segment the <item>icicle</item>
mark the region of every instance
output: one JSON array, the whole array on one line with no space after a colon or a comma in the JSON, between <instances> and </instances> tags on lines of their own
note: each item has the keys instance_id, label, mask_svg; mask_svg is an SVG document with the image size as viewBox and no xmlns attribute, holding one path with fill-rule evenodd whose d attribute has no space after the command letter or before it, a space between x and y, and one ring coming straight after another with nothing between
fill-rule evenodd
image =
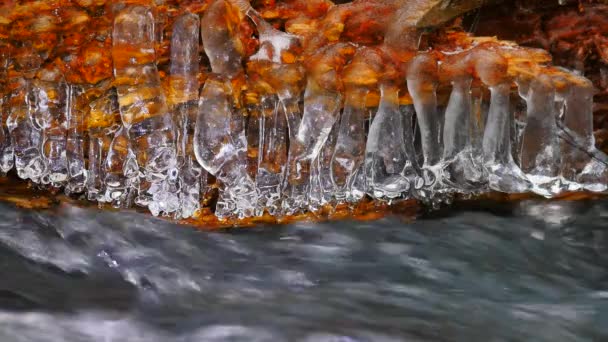
<instances>
[{"instance_id":1,"label":"icicle","mask_svg":"<svg viewBox=\"0 0 608 342\"><path fill-rule=\"evenodd\" d=\"M511 151L511 124L510 93L511 83L500 83L490 87L491 96L489 113L483 140L483 149L485 165L489 173L489 185L491 189L508 193L520 193L529 190L531 185L519 167L514 162Z\"/></svg>"},{"instance_id":2,"label":"icicle","mask_svg":"<svg viewBox=\"0 0 608 342\"><path fill-rule=\"evenodd\" d=\"M531 184L513 159L511 145L511 129L513 125L513 117L511 111L510 98L512 81L508 76L508 61L496 53L483 50L479 50L475 58L475 69L481 80L490 90L490 102L487 119L485 121L485 127L482 144L484 165L488 172L489 187L495 190L508 193L521 193L530 189Z\"/></svg>"},{"instance_id":3,"label":"icicle","mask_svg":"<svg viewBox=\"0 0 608 342\"><path fill-rule=\"evenodd\" d=\"M200 96L199 108L194 139L194 149L198 162L210 173L218 178L224 185L222 201L218 201L216 212L217 217L224 217L234 215L245 217L253 215L257 200L257 196L254 183L246 170L246 140L242 126L236 133L232 130L234 123L234 115L232 111L232 102L229 97L227 81L223 80L217 75L211 75L206 81Z\"/></svg>"},{"instance_id":4,"label":"icicle","mask_svg":"<svg viewBox=\"0 0 608 342\"><path fill-rule=\"evenodd\" d=\"M109 147L108 152L103 168L105 191L105 202L111 202L114 207L119 208L125 208L131 205L129 204L128 197L132 183L139 176L137 164L135 160L135 156L130 145L129 130L123 126L116 133Z\"/></svg>"},{"instance_id":5,"label":"icicle","mask_svg":"<svg viewBox=\"0 0 608 342\"><path fill-rule=\"evenodd\" d=\"M345 102L341 117L335 150L332 157L331 166L331 174L333 183L336 188L335 195L337 202L355 202L361 199L365 192L365 188L357 188L361 185L356 183L357 179L363 171L362 167L364 163L365 147L366 140L365 135L366 103L367 89L347 89Z\"/></svg>"},{"instance_id":6,"label":"icicle","mask_svg":"<svg viewBox=\"0 0 608 342\"><path fill-rule=\"evenodd\" d=\"M5 39L0 39L0 172L5 173L9 172L14 167L14 151L8 129L6 125L8 117L9 106L8 81L8 67L10 62L9 55L10 48Z\"/></svg>"},{"instance_id":7,"label":"icicle","mask_svg":"<svg viewBox=\"0 0 608 342\"><path fill-rule=\"evenodd\" d=\"M199 114L197 118L194 149L198 162L210 173L214 175L219 174L221 169L227 162L236 157L235 144L230 141L230 129L231 109L230 102L224 88L223 81L215 75L211 75L207 80L204 85L200 95L199 106Z\"/></svg>"},{"instance_id":8,"label":"icicle","mask_svg":"<svg viewBox=\"0 0 608 342\"><path fill-rule=\"evenodd\" d=\"M335 199L336 187L332 179L331 165L338 136L338 122L336 122L333 127L317 159L318 159L320 169L319 176L319 183L321 186L321 200L320 202L321 206L331 204ZM363 197L365 189L361 183L353 183L352 189L362 191L361 195ZM359 172L359 176L361 176L363 172ZM358 177L357 179L361 179L363 177Z\"/></svg>"},{"instance_id":9,"label":"icicle","mask_svg":"<svg viewBox=\"0 0 608 342\"><path fill-rule=\"evenodd\" d=\"M114 21L112 54L114 65L115 84L117 91L120 111L123 124L131 140L131 145L143 178L140 183L137 204L148 206L153 214L172 213L178 205L179 199L177 195L167 190L170 182L176 173L176 164L175 129L171 115L167 107L157 68L154 47L154 19L150 10L141 6L129 6L119 12Z\"/></svg>"},{"instance_id":10,"label":"icicle","mask_svg":"<svg viewBox=\"0 0 608 342\"><path fill-rule=\"evenodd\" d=\"M336 193L336 187L332 179L331 165L333 155L335 150L339 126L337 121L332 128L325 143L317 157L312 161L310 171L310 178L309 182L310 186L308 197L309 197L309 204L308 209L311 211L318 211L324 206L332 202Z\"/></svg>"},{"instance_id":11,"label":"icicle","mask_svg":"<svg viewBox=\"0 0 608 342\"><path fill-rule=\"evenodd\" d=\"M306 208L308 204L308 199L311 161L303 158L305 151L303 144L298 139L298 133L302 124L302 116L299 104L292 97L289 102L282 101L286 116L289 138L289 148L283 196L284 197L282 205L283 213L287 215L292 215Z\"/></svg>"},{"instance_id":12,"label":"icicle","mask_svg":"<svg viewBox=\"0 0 608 342\"><path fill-rule=\"evenodd\" d=\"M220 74L226 77L231 78L238 74L242 71L242 56L239 51L239 47L240 42L234 34L238 29L240 14L242 13L231 12L230 4L224 0L214 0L205 12L201 22L201 35L205 52L209 60L213 73Z\"/></svg>"},{"instance_id":13,"label":"icicle","mask_svg":"<svg viewBox=\"0 0 608 342\"><path fill-rule=\"evenodd\" d=\"M8 117L8 113L9 107L8 102L9 98L8 95L0 95L0 163L0 170L2 173L6 173L10 171L14 166L14 151L7 125L6 124Z\"/></svg>"},{"instance_id":14,"label":"icicle","mask_svg":"<svg viewBox=\"0 0 608 342\"><path fill-rule=\"evenodd\" d=\"M374 197L391 199L399 197L406 196L414 185L415 179L410 178L413 160L415 156L409 155L406 149L404 119L399 107L398 88L384 83L380 88L381 96L378 111L370 127L366 147L365 169L368 186Z\"/></svg>"},{"instance_id":15,"label":"icicle","mask_svg":"<svg viewBox=\"0 0 608 342\"><path fill-rule=\"evenodd\" d=\"M67 137L66 146L66 155L68 166L69 179L65 189L66 193L70 194L75 193L80 193L84 191L87 180L87 173L85 164L84 145L85 136L84 132L85 102L86 98L84 93L84 89L80 86L74 85L70 85L68 89Z\"/></svg>"},{"instance_id":16,"label":"icicle","mask_svg":"<svg viewBox=\"0 0 608 342\"><path fill-rule=\"evenodd\" d=\"M289 146L287 162L282 193L283 198L282 205L282 214L289 215L295 214L307 207L310 175L310 161L305 161L301 159L302 147L297 141L297 134L298 130L301 125L302 115L299 102L295 97L289 97L281 100L280 104L285 114L288 131L289 142Z\"/></svg>"},{"instance_id":17,"label":"icicle","mask_svg":"<svg viewBox=\"0 0 608 342\"><path fill-rule=\"evenodd\" d=\"M429 184L429 177L422 176L422 170L419 164L414 144L414 136L415 132L414 127L414 119L415 109L413 105L404 105L399 107L403 122L403 132L404 148L409 161L406 166L402 171L402 175L408 179L414 190L416 196L426 186Z\"/></svg>"},{"instance_id":18,"label":"icicle","mask_svg":"<svg viewBox=\"0 0 608 342\"><path fill-rule=\"evenodd\" d=\"M236 165L232 166L228 166L228 170L222 170L217 178L221 180L231 179L232 181L230 188L220 192L216 212L225 217L236 214L240 218L252 216L255 214L255 209L258 199L258 193L253 180L247 171L247 142L245 134L245 114L243 109L235 109L232 113L230 120L231 134L231 140L234 144L236 153L235 158ZM222 214L222 206L225 208ZM226 197L227 201L221 200Z\"/></svg>"},{"instance_id":19,"label":"icicle","mask_svg":"<svg viewBox=\"0 0 608 342\"><path fill-rule=\"evenodd\" d=\"M177 144L176 154L179 171L179 181L175 184L168 183L167 186L176 188L172 191L179 192L179 206L176 210L176 218L187 218L193 216L196 211L200 209L201 178L205 172L198 163L191 146L193 141L194 129L198 107L198 99L199 83L197 78L199 70L199 43L200 21L197 15L187 13L177 18L173 27L171 46L170 86L169 101L171 105L177 130L176 138Z\"/></svg>"},{"instance_id":20,"label":"icicle","mask_svg":"<svg viewBox=\"0 0 608 342\"><path fill-rule=\"evenodd\" d=\"M89 104L89 114L86 119L89 140L88 153L88 166L87 173L88 177L86 186L88 199L102 202L106 202L105 193L106 188L104 183L105 175L103 166L106 160L109 148L115 134L120 127L120 117L115 89L111 88L104 91L104 85L101 85L101 94Z\"/></svg>"},{"instance_id":21,"label":"icicle","mask_svg":"<svg viewBox=\"0 0 608 342\"><path fill-rule=\"evenodd\" d=\"M309 175L310 161L305 161L298 157L301 153L301 145L297 143L297 133L301 125L302 117L302 111L300 105L300 91L298 85L291 84L286 87L276 88L280 89L279 96L279 103L285 116L285 121L287 125L287 133L289 141L289 147L281 191L283 199L281 205L281 210L283 214L294 214L306 208L308 204L307 200L309 188ZM288 68L295 74L300 74L299 67Z\"/></svg>"},{"instance_id":22,"label":"icicle","mask_svg":"<svg viewBox=\"0 0 608 342\"><path fill-rule=\"evenodd\" d=\"M257 209L257 215L262 215L265 209L272 215L278 215L281 204L281 190L287 159L287 125L284 112L282 106L280 106L277 98L273 96L264 96L260 101L260 114L258 123L259 127L259 146L256 181L256 186L260 193L260 197Z\"/></svg>"},{"instance_id":23,"label":"icicle","mask_svg":"<svg viewBox=\"0 0 608 342\"><path fill-rule=\"evenodd\" d=\"M345 89L345 101L336 134L336 145L331 162L331 175L336 201L341 202L349 202L354 203L362 198L367 191L366 178L364 166L366 143L366 122L371 109L367 109L367 97L371 89L378 87L378 80L382 77L396 77L396 70L386 60L385 56L375 49L360 46L350 61L343 70L341 76ZM401 133L405 134L405 126Z\"/></svg>"},{"instance_id":24,"label":"icicle","mask_svg":"<svg viewBox=\"0 0 608 342\"><path fill-rule=\"evenodd\" d=\"M257 183L262 198L259 207L263 207L265 201L268 209L276 214L280 213L278 206L283 191L284 201L280 204L284 213L292 214L305 207L306 203L306 186L302 172L303 166L294 153L300 148L295 143L296 133L300 126L301 116L299 107L300 95L300 85L302 77L301 66L296 63L296 52L300 47L300 42L298 37L276 30L268 23L245 1L234 0L234 3L247 15L252 19L258 29L260 48L256 53L250 57L248 68L259 74L261 79L274 89L264 91L261 105L263 114L260 118L260 152L257 177ZM288 129L290 150L288 159L279 146L287 146L287 137L284 129ZM272 103L271 96L268 92L274 92L278 97L278 102ZM263 213L263 209L259 209L258 214ZM269 106L276 106L274 110Z\"/></svg>"},{"instance_id":25,"label":"icicle","mask_svg":"<svg viewBox=\"0 0 608 342\"><path fill-rule=\"evenodd\" d=\"M461 76L452 80L452 91L446 109L443 136L444 147L443 154L443 165L442 182L456 191L468 193L481 190L484 181L481 166L477 165L477 161L473 154L473 149L470 138L471 116L472 110L470 89L472 80L470 76Z\"/></svg>"},{"instance_id":26,"label":"icicle","mask_svg":"<svg viewBox=\"0 0 608 342\"><path fill-rule=\"evenodd\" d=\"M42 133L42 151L48 167L47 171L41 178L42 183L51 183L55 186L61 186L68 178L68 168L66 156L67 120L67 97L68 89L65 83L61 82L47 81L42 81L38 80L33 83L33 87L36 98L36 105L32 115L34 124Z\"/></svg>"},{"instance_id":27,"label":"icicle","mask_svg":"<svg viewBox=\"0 0 608 342\"><path fill-rule=\"evenodd\" d=\"M527 106L524 97L527 92L521 93L519 89L516 95L511 94L510 98L510 102L512 105L512 110L513 124L511 127L511 140L512 150L511 154L516 165L521 165L521 155L523 135L526 124Z\"/></svg>"},{"instance_id":28,"label":"icicle","mask_svg":"<svg viewBox=\"0 0 608 342\"><path fill-rule=\"evenodd\" d=\"M532 191L546 197L551 197L560 193L564 188L560 175L560 149L557 132L555 109L554 105L555 91L548 76L542 74L530 80L527 86L523 80L518 81L523 89L528 88L524 99L527 104L527 122L523 134L521 157L521 169L532 183Z\"/></svg>"},{"instance_id":29,"label":"icicle","mask_svg":"<svg viewBox=\"0 0 608 342\"><path fill-rule=\"evenodd\" d=\"M41 153L42 136L41 131L34 126L32 115L34 110L36 98L35 94L32 89L31 81L23 79L11 80L15 84L9 100L9 115L7 119L7 125L11 138L11 142L14 148L15 158L15 166L19 177L23 179L30 179L35 182L39 182L41 177L47 172L47 165Z\"/></svg>"},{"instance_id":30,"label":"icicle","mask_svg":"<svg viewBox=\"0 0 608 342\"><path fill-rule=\"evenodd\" d=\"M192 117L190 111L194 104L198 101L199 83L197 78L199 70L199 43L200 21L197 15L186 13L175 20L172 31L170 67L170 85L168 101L173 107L177 130L177 156L185 161L187 154L187 148Z\"/></svg>"},{"instance_id":31,"label":"icicle","mask_svg":"<svg viewBox=\"0 0 608 342\"><path fill-rule=\"evenodd\" d=\"M261 97L266 97L250 89L245 96L246 108L247 113L246 122L245 133L247 140L247 168L249 175L257 181L258 166L260 162L260 155L261 151L260 143L263 143L264 127L260 122L262 114ZM270 100L276 104L276 98ZM250 84L247 86L253 88L255 85Z\"/></svg>"},{"instance_id":32,"label":"icicle","mask_svg":"<svg viewBox=\"0 0 608 342\"><path fill-rule=\"evenodd\" d=\"M198 161L206 170L217 178L223 186L216 207L216 216L223 218L231 216L244 217L252 216L255 212L258 197L254 182L247 172L247 141L245 135L242 110L238 96L242 79L242 56L237 47L240 42L234 34L239 28L237 19L241 19L238 12L227 15L232 9L230 4L222 0L216 0L208 8L201 22L201 34L205 51L210 61L213 74L207 79L200 95L199 106L194 139L194 150Z\"/></svg>"},{"instance_id":33,"label":"icicle","mask_svg":"<svg viewBox=\"0 0 608 342\"><path fill-rule=\"evenodd\" d=\"M295 137L299 153L296 158L299 160L312 160L317 156L338 117L342 99L340 93L326 90L322 88L314 79L309 78L304 96L304 111L298 131Z\"/></svg>"},{"instance_id":34,"label":"icicle","mask_svg":"<svg viewBox=\"0 0 608 342\"><path fill-rule=\"evenodd\" d=\"M188 158L180 173L180 187L179 218L188 218L194 216L197 211L201 209L201 194L205 194L207 174L200 166L196 160L192 158ZM204 179L204 183L200 181Z\"/></svg>"},{"instance_id":35,"label":"icicle","mask_svg":"<svg viewBox=\"0 0 608 342\"><path fill-rule=\"evenodd\" d=\"M419 54L411 62L407 75L407 84L408 90L411 95L416 112L417 122L420 130L423 159L423 169L431 171L431 176L437 172L432 170L440 161L442 156L443 138L442 116L438 109L437 97L436 92L438 79L437 72L437 61L432 54ZM429 177L428 182L433 184L433 178Z\"/></svg>"},{"instance_id":36,"label":"icicle","mask_svg":"<svg viewBox=\"0 0 608 342\"><path fill-rule=\"evenodd\" d=\"M471 88L471 117L470 126L471 138L470 138L472 149L472 155L475 160L475 165L483 165L483 138L485 127L489 112L489 102L485 95L486 89L484 86L476 83L474 87ZM486 178L487 174L482 177Z\"/></svg>"},{"instance_id":37,"label":"icicle","mask_svg":"<svg viewBox=\"0 0 608 342\"><path fill-rule=\"evenodd\" d=\"M593 133L593 86L589 80L573 75L568 75L567 84L561 95L563 99L563 125L565 130L561 144L562 160L561 172L565 179L590 191L600 192L608 190L608 156L595 147L595 139Z\"/></svg>"},{"instance_id":38,"label":"icicle","mask_svg":"<svg viewBox=\"0 0 608 342\"><path fill-rule=\"evenodd\" d=\"M310 192L310 173L311 164L318 156L326 141L339 113L342 98L339 93L324 89L310 76L304 94L304 112L300 120L299 104L294 103L290 105L287 114L287 119L289 130L289 154L287 171L284 207L286 213L294 213L308 207L308 196Z\"/></svg>"},{"instance_id":39,"label":"icicle","mask_svg":"<svg viewBox=\"0 0 608 342\"><path fill-rule=\"evenodd\" d=\"M261 117L265 114L263 114L262 103L269 102L276 106L277 99L263 95L250 89L245 97L247 104L247 112L245 134L247 141L247 168L248 175L254 180L258 196L254 216L263 216L266 209L266 202L269 201L270 211L277 205L273 205L274 201L274 197L280 197L280 187L276 189L277 196L272 196L274 172L276 169L271 167L274 165L272 159L262 161L265 142L265 137L271 129L271 121ZM272 112L276 110L274 108L267 108ZM284 163L278 166L284 168ZM272 158L272 154L267 155ZM264 164L268 161L269 165ZM286 147L281 150L286 150Z\"/></svg>"},{"instance_id":40,"label":"icicle","mask_svg":"<svg viewBox=\"0 0 608 342\"><path fill-rule=\"evenodd\" d=\"M318 53L309 66L303 104L303 113L300 117L300 107L293 92L289 102L283 101L286 109L289 132L289 153L283 206L286 214L292 214L308 207L308 197L310 193L310 183L311 163L317 158L329 134L339 115L342 97L338 90L340 87L339 70L354 53L354 49L351 45L338 43Z\"/></svg>"}]
</instances>

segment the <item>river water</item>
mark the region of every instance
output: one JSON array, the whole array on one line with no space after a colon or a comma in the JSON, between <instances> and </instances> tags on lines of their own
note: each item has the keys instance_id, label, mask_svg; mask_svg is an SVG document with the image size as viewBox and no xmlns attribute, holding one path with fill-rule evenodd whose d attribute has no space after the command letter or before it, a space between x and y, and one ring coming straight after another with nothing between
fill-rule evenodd
<instances>
[{"instance_id":1,"label":"river water","mask_svg":"<svg viewBox=\"0 0 608 342\"><path fill-rule=\"evenodd\" d=\"M473 205L429 213L411 222L394 217L372 222L307 223L206 233L133 212L104 212L94 209L65 206L51 212L22 210L0 203L0 341L98 341L102 342L233 341L608 341L608 200L588 202L525 201L511 204Z\"/></svg>"}]
</instances>

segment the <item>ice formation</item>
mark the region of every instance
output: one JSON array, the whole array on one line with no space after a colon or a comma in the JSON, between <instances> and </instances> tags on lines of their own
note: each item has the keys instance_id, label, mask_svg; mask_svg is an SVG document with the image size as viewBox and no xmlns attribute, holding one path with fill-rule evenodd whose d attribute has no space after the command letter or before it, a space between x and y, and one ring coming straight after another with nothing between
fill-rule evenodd
<instances>
[{"instance_id":1,"label":"ice formation","mask_svg":"<svg viewBox=\"0 0 608 342\"><path fill-rule=\"evenodd\" d=\"M216 0L188 7L171 21L167 68L159 68L159 17L153 6L116 2L110 36L103 38L111 52L112 78L85 82L72 81L56 68L42 68L35 52L28 61L16 55L1 59L3 124L0 133L0 169L44 186L63 187L68 194L84 194L90 200L119 207L144 206L153 214L187 219L209 205L219 218L298 214L340 204L354 205L364 197L389 201L413 198L434 204L453 193L476 194L492 191L511 193L533 192L546 197L579 190L602 192L608 189L608 157L594 146L592 111L593 86L583 76L552 66L547 53L488 38L473 38L461 33L451 36L457 45L444 44L418 52L416 14L425 8L409 8L409 1L357 1L342 5L327 4L322 14L297 17L284 23L285 33L244 0ZM54 30L41 18L33 24L41 36ZM363 32L359 24L367 17L377 16L376 25ZM523 104L525 113L516 112Z\"/></svg>"}]
</instances>

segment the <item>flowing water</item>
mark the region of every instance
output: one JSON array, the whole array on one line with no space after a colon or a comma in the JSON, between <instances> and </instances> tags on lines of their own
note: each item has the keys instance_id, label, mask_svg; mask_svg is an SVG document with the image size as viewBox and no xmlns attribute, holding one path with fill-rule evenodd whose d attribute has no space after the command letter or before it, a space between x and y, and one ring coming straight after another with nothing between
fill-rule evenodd
<instances>
[{"instance_id":1,"label":"flowing water","mask_svg":"<svg viewBox=\"0 0 608 342\"><path fill-rule=\"evenodd\" d=\"M608 200L589 202L526 201L512 204L468 205L424 215L411 223L394 217L372 222L307 223L220 232L202 232L133 212L102 212L94 209L66 206L51 212L23 210L0 204L0 342L27 341L147 341L545 341L608 341Z\"/></svg>"}]
</instances>

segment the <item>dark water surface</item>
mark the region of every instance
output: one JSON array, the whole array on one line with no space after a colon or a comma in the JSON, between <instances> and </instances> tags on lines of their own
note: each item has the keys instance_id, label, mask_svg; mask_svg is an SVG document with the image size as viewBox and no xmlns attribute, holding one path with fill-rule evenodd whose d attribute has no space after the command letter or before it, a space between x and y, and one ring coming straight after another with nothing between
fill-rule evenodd
<instances>
[{"instance_id":1,"label":"dark water surface","mask_svg":"<svg viewBox=\"0 0 608 342\"><path fill-rule=\"evenodd\" d=\"M301 224L217 233L200 232L135 213L117 213L70 207L53 212L17 210L8 205L0 205L0 342L27 341L164 341L552 341L608 341L608 201L582 202L553 202L530 201L482 210L478 208L436 212L409 224L394 218L368 223L342 222L323 224Z\"/></svg>"}]
</instances>

